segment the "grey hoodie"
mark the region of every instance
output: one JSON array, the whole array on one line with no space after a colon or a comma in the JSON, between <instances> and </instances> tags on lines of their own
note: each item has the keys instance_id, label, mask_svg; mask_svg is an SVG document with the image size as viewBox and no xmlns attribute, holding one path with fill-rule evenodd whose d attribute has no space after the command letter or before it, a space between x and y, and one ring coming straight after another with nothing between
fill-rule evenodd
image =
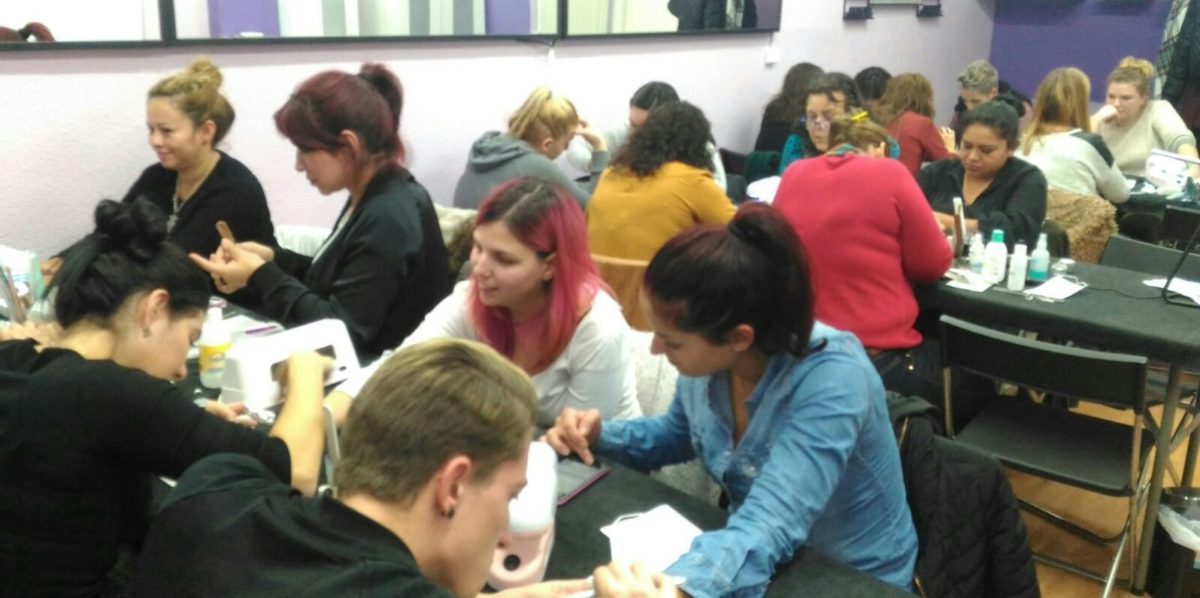
<instances>
[{"instance_id":1,"label":"grey hoodie","mask_svg":"<svg viewBox=\"0 0 1200 598\"><path fill-rule=\"evenodd\" d=\"M608 152L597 152L591 162L591 184L577 183L571 179L550 160L524 141L497 131L492 131L485 134L472 145L465 171L457 182L453 203L454 207L476 209L495 188L514 179L533 176L549 180L561 186L575 197L582 207L586 205L599 175L608 164Z\"/></svg>"}]
</instances>

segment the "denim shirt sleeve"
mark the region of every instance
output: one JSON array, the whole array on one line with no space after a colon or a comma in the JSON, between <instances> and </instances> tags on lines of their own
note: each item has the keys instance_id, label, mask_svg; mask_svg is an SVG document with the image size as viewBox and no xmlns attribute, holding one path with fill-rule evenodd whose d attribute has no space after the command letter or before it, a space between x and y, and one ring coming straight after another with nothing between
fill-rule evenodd
<instances>
[{"instance_id":1,"label":"denim shirt sleeve","mask_svg":"<svg viewBox=\"0 0 1200 598\"><path fill-rule=\"evenodd\" d=\"M689 420L681 398L681 384L677 384L674 398L665 414L622 421L603 421L599 440L594 450L598 455L612 459L642 472L654 470L664 466L688 461L695 458L695 450L692 444Z\"/></svg>"},{"instance_id":2,"label":"denim shirt sleeve","mask_svg":"<svg viewBox=\"0 0 1200 598\"><path fill-rule=\"evenodd\" d=\"M820 516L842 478L869 413L870 389L861 365L818 353L808 358L827 361L814 367L798 386L780 385L794 396L776 416L786 418L772 442L771 449L742 505L731 516L723 529L698 535L689 552L667 569L667 573L688 579L682 588L696 598L715 596L762 596L777 565L788 560L806 543L811 526Z\"/></svg>"}]
</instances>

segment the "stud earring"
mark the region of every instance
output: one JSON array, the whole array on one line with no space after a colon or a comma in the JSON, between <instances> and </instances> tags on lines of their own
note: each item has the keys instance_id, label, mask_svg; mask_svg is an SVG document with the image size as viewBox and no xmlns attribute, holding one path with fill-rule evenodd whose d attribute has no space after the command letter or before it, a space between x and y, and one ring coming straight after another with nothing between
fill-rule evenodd
<instances>
[{"instance_id":1,"label":"stud earring","mask_svg":"<svg viewBox=\"0 0 1200 598\"><path fill-rule=\"evenodd\" d=\"M455 510L452 506L451 508L447 509L443 514L447 519L452 519L455 514Z\"/></svg>"}]
</instances>

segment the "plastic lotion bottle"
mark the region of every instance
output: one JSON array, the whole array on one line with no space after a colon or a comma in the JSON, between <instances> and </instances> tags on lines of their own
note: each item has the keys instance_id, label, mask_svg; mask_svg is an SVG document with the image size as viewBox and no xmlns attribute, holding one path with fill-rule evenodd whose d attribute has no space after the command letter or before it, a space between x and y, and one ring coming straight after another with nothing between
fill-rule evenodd
<instances>
[{"instance_id":1,"label":"plastic lotion bottle","mask_svg":"<svg viewBox=\"0 0 1200 598\"><path fill-rule=\"evenodd\" d=\"M1014 247L1014 252L1011 258L1007 280L1007 289L1014 291L1023 291L1025 286L1027 263L1027 246L1023 243L1017 243Z\"/></svg>"},{"instance_id":2,"label":"plastic lotion bottle","mask_svg":"<svg viewBox=\"0 0 1200 598\"><path fill-rule=\"evenodd\" d=\"M992 233L991 241L986 246L982 271L982 275L985 280L994 284L998 284L1004 281L1007 263L1007 249L1004 239L1004 233L1002 229L995 229Z\"/></svg>"},{"instance_id":3,"label":"plastic lotion bottle","mask_svg":"<svg viewBox=\"0 0 1200 598\"><path fill-rule=\"evenodd\" d=\"M1037 282L1043 282L1047 280L1049 268L1049 253L1047 247L1047 237L1045 233L1041 233L1036 246L1030 257L1028 267L1028 276L1029 280Z\"/></svg>"},{"instance_id":4,"label":"plastic lotion bottle","mask_svg":"<svg viewBox=\"0 0 1200 598\"><path fill-rule=\"evenodd\" d=\"M972 237L968 252L970 269L976 273L982 273L985 248L983 238L981 233L975 233Z\"/></svg>"},{"instance_id":5,"label":"plastic lotion bottle","mask_svg":"<svg viewBox=\"0 0 1200 598\"><path fill-rule=\"evenodd\" d=\"M231 345L231 333L223 318L221 307L212 307L208 309L201 336L197 342L199 349L199 363L200 381L203 386L210 388L219 388L222 382L225 360L225 356Z\"/></svg>"}]
</instances>

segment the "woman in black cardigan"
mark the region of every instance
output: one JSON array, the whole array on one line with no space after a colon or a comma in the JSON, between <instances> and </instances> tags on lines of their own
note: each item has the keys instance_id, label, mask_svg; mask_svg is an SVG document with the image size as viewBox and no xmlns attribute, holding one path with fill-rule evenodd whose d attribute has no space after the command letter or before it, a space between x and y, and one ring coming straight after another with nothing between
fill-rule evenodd
<instances>
[{"instance_id":1,"label":"woman in black cardigan","mask_svg":"<svg viewBox=\"0 0 1200 598\"><path fill-rule=\"evenodd\" d=\"M398 162L404 153L398 132L403 90L394 74L381 65L365 64L358 75L328 70L305 81L275 115L276 127L297 146L297 167L323 195L345 190L351 192L332 232L312 258L257 243L224 241L209 259L193 254L193 259L212 275L223 293L244 288L258 300L257 309L290 327L330 317L344 321L361 358L371 358L399 344L449 291L452 283L447 255L431 200L423 187Z\"/></svg>"},{"instance_id":2,"label":"woman in black cardigan","mask_svg":"<svg viewBox=\"0 0 1200 598\"><path fill-rule=\"evenodd\" d=\"M186 252L209 253L220 241L215 224L224 220L238 239L275 246L274 231L264 191L255 175L243 163L214 148L228 133L234 120L234 109L219 90L222 79L220 72L208 59L200 58L187 69L160 81L149 91L147 105L147 124L150 144L160 161L146 169L125 195L123 202L128 203L141 198L158 207L168 219L168 237Z\"/></svg>"}]
</instances>

